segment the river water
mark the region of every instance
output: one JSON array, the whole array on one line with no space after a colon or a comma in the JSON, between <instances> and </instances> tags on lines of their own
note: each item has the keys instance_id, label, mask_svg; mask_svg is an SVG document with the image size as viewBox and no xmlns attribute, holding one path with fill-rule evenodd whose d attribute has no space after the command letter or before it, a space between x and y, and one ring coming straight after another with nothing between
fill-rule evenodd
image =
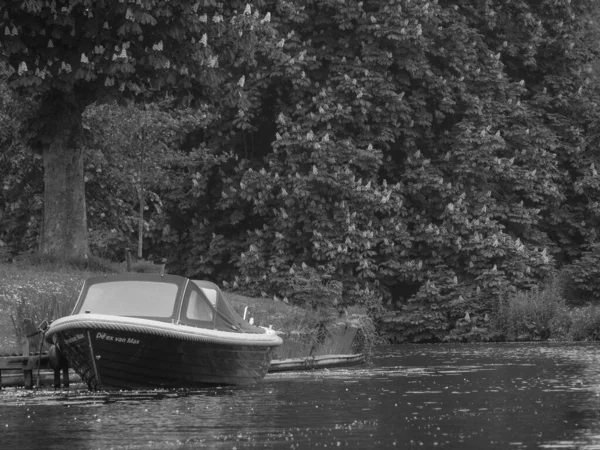
<instances>
[{"instance_id":1,"label":"river water","mask_svg":"<svg viewBox=\"0 0 600 450\"><path fill-rule=\"evenodd\" d=\"M52 449L238 449L261 448L287 449L328 448L514 449L600 449L600 347L595 344L528 344L435 345L392 346L379 348L369 364L353 368L271 374L255 386L186 391L159 391L114 393L100 392L94 393L81 389L28 391L12 388L0 391L0 446L1 450Z\"/></svg>"}]
</instances>

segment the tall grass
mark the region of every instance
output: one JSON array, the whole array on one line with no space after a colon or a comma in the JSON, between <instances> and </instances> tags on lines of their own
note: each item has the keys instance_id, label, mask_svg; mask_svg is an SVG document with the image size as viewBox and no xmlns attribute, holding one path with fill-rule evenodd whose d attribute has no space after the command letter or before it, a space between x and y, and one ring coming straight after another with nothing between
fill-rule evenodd
<instances>
[{"instance_id":1,"label":"tall grass","mask_svg":"<svg viewBox=\"0 0 600 450\"><path fill-rule=\"evenodd\" d=\"M18 299L16 303L10 308L10 315L15 335L16 342L23 342L29 339L30 346L32 351L39 351L41 342L40 327L44 322L49 322L55 319L69 314L74 306L77 296L68 296L66 297L61 294L44 294L34 293L30 295L23 291L24 295Z\"/></svg>"},{"instance_id":2,"label":"tall grass","mask_svg":"<svg viewBox=\"0 0 600 450\"><path fill-rule=\"evenodd\" d=\"M38 326L45 320L50 321L70 313L76 301L80 289L85 279L99 273L80 269L70 265L66 266L56 261L37 261L34 265L29 261L16 264L0 264L0 332L0 353L19 351L23 342L32 334L38 330ZM40 342L39 337L33 336L31 342L32 350L37 350Z\"/></svg>"}]
</instances>

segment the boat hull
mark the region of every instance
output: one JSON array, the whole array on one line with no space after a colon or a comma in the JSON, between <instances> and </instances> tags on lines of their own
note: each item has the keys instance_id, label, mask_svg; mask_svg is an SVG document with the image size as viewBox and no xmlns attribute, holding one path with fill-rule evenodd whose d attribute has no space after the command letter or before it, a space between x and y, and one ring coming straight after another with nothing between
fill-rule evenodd
<instances>
[{"instance_id":1,"label":"boat hull","mask_svg":"<svg viewBox=\"0 0 600 450\"><path fill-rule=\"evenodd\" d=\"M53 340L65 357L70 365L81 377L90 389L178 388L236 384L253 384L265 377L270 365L274 346L204 341L159 335L138 330L121 330L98 326L92 327L74 327L54 333Z\"/></svg>"}]
</instances>

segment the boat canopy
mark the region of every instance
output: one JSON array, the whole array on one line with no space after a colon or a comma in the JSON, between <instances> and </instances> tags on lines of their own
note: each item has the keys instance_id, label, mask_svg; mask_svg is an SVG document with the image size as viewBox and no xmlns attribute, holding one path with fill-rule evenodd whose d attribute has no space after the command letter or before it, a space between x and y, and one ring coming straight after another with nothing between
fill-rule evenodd
<instances>
[{"instance_id":1,"label":"boat canopy","mask_svg":"<svg viewBox=\"0 0 600 450\"><path fill-rule=\"evenodd\" d=\"M204 280L192 280L192 282L198 286L204 295L216 310L217 314L215 318L215 329L225 330L229 331L233 328L245 333L265 333L264 329L250 324L241 317L227 302L224 295L219 287L215 283Z\"/></svg>"},{"instance_id":2,"label":"boat canopy","mask_svg":"<svg viewBox=\"0 0 600 450\"><path fill-rule=\"evenodd\" d=\"M170 321L175 317L174 313L177 306L177 302L182 283L172 277L155 277L150 279L136 274L132 276L120 275L95 277L88 279L83 288L73 313L88 313L140 317Z\"/></svg>"},{"instance_id":3,"label":"boat canopy","mask_svg":"<svg viewBox=\"0 0 600 450\"><path fill-rule=\"evenodd\" d=\"M250 325L229 305L219 287L213 282L202 280L192 280L176 275L165 275L129 273L114 275L89 278L83 287L72 314L82 314L87 313L141 318L223 331L261 334L267 332L262 328Z\"/></svg>"}]
</instances>

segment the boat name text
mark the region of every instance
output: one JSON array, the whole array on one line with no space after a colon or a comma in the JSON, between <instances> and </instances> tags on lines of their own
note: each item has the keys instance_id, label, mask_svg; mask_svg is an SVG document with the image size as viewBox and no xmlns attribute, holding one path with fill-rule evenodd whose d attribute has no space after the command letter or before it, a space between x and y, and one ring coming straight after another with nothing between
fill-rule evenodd
<instances>
[{"instance_id":1,"label":"boat name text","mask_svg":"<svg viewBox=\"0 0 600 450\"><path fill-rule=\"evenodd\" d=\"M65 343L68 344L75 342L84 338L84 335L82 334L78 334L65 340Z\"/></svg>"},{"instance_id":2,"label":"boat name text","mask_svg":"<svg viewBox=\"0 0 600 450\"><path fill-rule=\"evenodd\" d=\"M113 341L113 342L130 344L137 345L141 342L138 339L122 337L119 337L106 334L107 333L98 332L96 335L96 339L99 340Z\"/></svg>"}]
</instances>

